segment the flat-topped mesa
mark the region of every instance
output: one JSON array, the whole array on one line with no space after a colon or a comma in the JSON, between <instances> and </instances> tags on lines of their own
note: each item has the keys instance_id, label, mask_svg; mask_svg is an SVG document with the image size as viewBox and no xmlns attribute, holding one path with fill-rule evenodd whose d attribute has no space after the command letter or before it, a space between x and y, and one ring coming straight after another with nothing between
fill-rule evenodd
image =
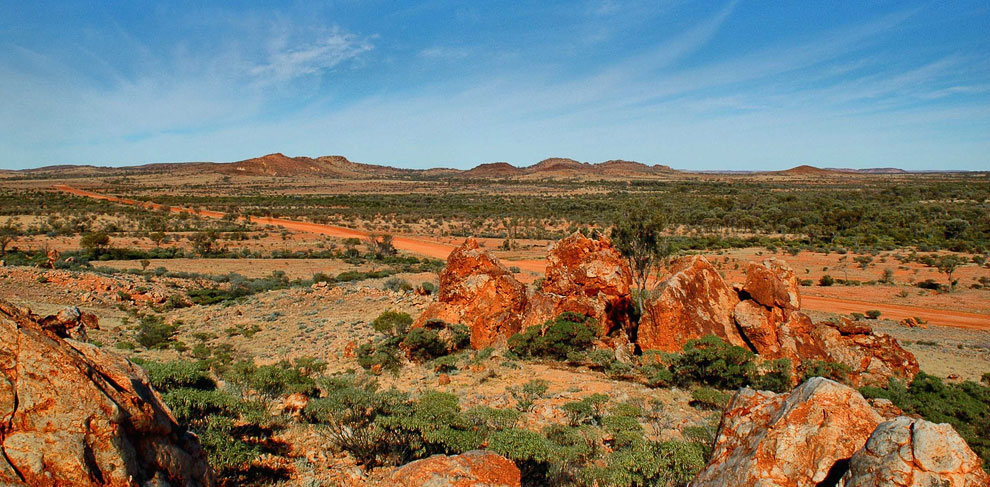
<instances>
[{"instance_id":1,"label":"flat-topped mesa","mask_svg":"<svg viewBox=\"0 0 990 487\"><path fill-rule=\"evenodd\" d=\"M467 325L471 331L471 347L478 349L502 342L520 330L527 299L526 287L513 277L512 273L489 251L481 248L476 238L468 238L463 244L452 251L440 276L438 299L428 307L412 326L421 327L429 320L440 320L448 323Z\"/></svg>"},{"instance_id":2,"label":"flat-topped mesa","mask_svg":"<svg viewBox=\"0 0 990 487\"><path fill-rule=\"evenodd\" d=\"M212 486L215 480L199 440L179 425L152 387L145 372L122 357L89 344L63 338L67 326L78 321L94 321L91 317L76 310L66 310L57 317L40 317L0 299L0 463L0 485L17 485L85 487L93 486L128 487L133 485Z\"/></svg>"},{"instance_id":3,"label":"flat-topped mesa","mask_svg":"<svg viewBox=\"0 0 990 487\"><path fill-rule=\"evenodd\" d=\"M670 267L670 274L651 291L644 303L637 334L637 342L642 350L658 350L668 352L679 352L688 341L708 335L714 335L734 345L747 346L737 330L733 317L733 311L739 300L737 293L724 280L719 273L705 257L695 255L677 259Z\"/></svg>"},{"instance_id":4,"label":"flat-topped mesa","mask_svg":"<svg viewBox=\"0 0 990 487\"><path fill-rule=\"evenodd\" d=\"M627 262L606 236L590 239L579 232L550 245L547 255L546 277L539 288L530 299L523 322L523 327L541 325L565 312L573 312L594 318L599 324L599 339L614 334L624 334L631 327L630 314L633 307L630 286L632 274Z\"/></svg>"}]
</instances>

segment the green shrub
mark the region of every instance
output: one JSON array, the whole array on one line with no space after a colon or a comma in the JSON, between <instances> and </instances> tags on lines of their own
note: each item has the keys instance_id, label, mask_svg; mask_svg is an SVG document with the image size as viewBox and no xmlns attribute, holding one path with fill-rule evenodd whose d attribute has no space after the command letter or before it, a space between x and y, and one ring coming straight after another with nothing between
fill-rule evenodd
<instances>
[{"instance_id":1,"label":"green shrub","mask_svg":"<svg viewBox=\"0 0 990 487\"><path fill-rule=\"evenodd\" d=\"M488 449L505 457L515 462L520 469L523 478L527 479L527 485L551 485L547 480L551 475L554 463L560 460L560 449L546 437L538 433L523 429L513 428L493 433L488 440Z\"/></svg>"},{"instance_id":2,"label":"green shrub","mask_svg":"<svg viewBox=\"0 0 990 487\"><path fill-rule=\"evenodd\" d=\"M682 384L693 383L702 384L721 389L736 389L750 384L756 373L754 361L755 354L739 346L731 345L717 337L709 335L702 338L690 340L685 346L682 354L674 356L670 369L676 383Z\"/></svg>"},{"instance_id":3,"label":"green shrub","mask_svg":"<svg viewBox=\"0 0 990 487\"><path fill-rule=\"evenodd\" d=\"M463 414L456 395L432 391L427 391L416 401L412 402L408 414L396 414L383 418L380 424L388 430L401 431L403 436L415 439L407 444L412 458L421 458L436 454L459 454L479 447L484 439L469 417Z\"/></svg>"},{"instance_id":4,"label":"green shrub","mask_svg":"<svg viewBox=\"0 0 990 487\"><path fill-rule=\"evenodd\" d=\"M187 388L209 390L216 388L216 383L202 365L197 362L177 360L168 362L141 361L139 365L146 371L153 386L161 393L172 389Z\"/></svg>"},{"instance_id":5,"label":"green shrub","mask_svg":"<svg viewBox=\"0 0 990 487\"><path fill-rule=\"evenodd\" d=\"M399 347L401 340L399 337L390 337L363 344L357 348L356 353L358 364L362 367L369 370L373 368L378 367L382 370L397 372L401 365L401 357L402 353Z\"/></svg>"},{"instance_id":6,"label":"green shrub","mask_svg":"<svg viewBox=\"0 0 990 487\"><path fill-rule=\"evenodd\" d=\"M154 315L146 315L141 317L135 338L138 344L149 349L162 349L167 348L169 342L178 330L178 325L164 323L164 321L160 316Z\"/></svg>"},{"instance_id":7,"label":"green shrub","mask_svg":"<svg viewBox=\"0 0 990 487\"><path fill-rule=\"evenodd\" d=\"M180 388L167 391L162 395L162 399L172 412L180 423L184 424L194 420L215 414L232 417L236 417L243 409L240 399L220 390L214 389L208 390L189 388Z\"/></svg>"},{"instance_id":8,"label":"green shrub","mask_svg":"<svg viewBox=\"0 0 990 487\"><path fill-rule=\"evenodd\" d=\"M426 281L421 284L420 287L421 292L425 295L433 295L436 291L436 286L432 282Z\"/></svg>"},{"instance_id":9,"label":"green shrub","mask_svg":"<svg viewBox=\"0 0 990 487\"><path fill-rule=\"evenodd\" d=\"M476 407L466 410L464 414L468 420L482 431L490 432L501 431L512 428L517 424L521 415L518 411L507 409L499 409L486 406L476 406Z\"/></svg>"},{"instance_id":10,"label":"green shrub","mask_svg":"<svg viewBox=\"0 0 990 487\"><path fill-rule=\"evenodd\" d=\"M334 447L352 454L359 464L369 466L396 465L410 457L409 446L413 440L395 428L386 428L381 424L389 416L409 414L408 395L394 390L378 392L376 383L358 383L347 377L321 382L325 396L310 401L303 413L303 418L320 426L319 430Z\"/></svg>"},{"instance_id":11,"label":"green shrub","mask_svg":"<svg viewBox=\"0 0 990 487\"><path fill-rule=\"evenodd\" d=\"M844 364L833 362L810 360L803 361L797 370L802 382L812 377L824 377L842 383L849 385L850 381L851 368Z\"/></svg>"},{"instance_id":12,"label":"green shrub","mask_svg":"<svg viewBox=\"0 0 990 487\"><path fill-rule=\"evenodd\" d=\"M605 407L609 400L609 396L600 393L596 393L585 397L580 400L566 403L560 408L568 415L570 424L573 426L584 424L593 425L600 425L605 412Z\"/></svg>"},{"instance_id":13,"label":"green shrub","mask_svg":"<svg viewBox=\"0 0 990 487\"><path fill-rule=\"evenodd\" d=\"M873 320L877 319L882 315L881 311L877 310L869 310L865 312L866 318Z\"/></svg>"},{"instance_id":14,"label":"green shrub","mask_svg":"<svg viewBox=\"0 0 990 487\"><path fill-rule=\"evenodd\" d=\"M535 379L529 381L521 386L509 388L509 391L517 403L517 408L521 411L528 411L533 405L535 401L543 397L546 393L549 387L549 383L545 380L539 379Z\"/></svg>"},{"instance_id":15,"label":"green shrub","mask_svg":"<svg viewBox=\"0 0 990 487\"><path fill-rule=\"evenodd\" d=\"M391 277L385 281L384 288L395 292L407 292L413 289L412 285L407 281L403 279L396 277Z\"/></svg>"},{"instance_id":16,"label":"green shrub","mask_svg":"<svg viewBox=\"0 0 990 487\"><path fill-rule=\"evenodd\" d=\"M592 318L575 313L567 312L541 326L533 326L524 331L509 338L508 345L510 350L521 357L548 358L558 360L565 360L570 352L587 350L591 345L597 333L597 322Z\"/></svg>"},{"instance_id":17,"label":"green shrub","mask_svg":"<svg viewBox=\"0 0 990 487\"><path fill-rule=\"evenodd\" d=\"M707 387L702 387L692 391L691 398L692 396L691 405L707 410L723 410L731 399L731 395L713 388Z\"/></svg>"},{"instance_id":18,"label":"green shrub","mask_svg":"<svg viewBox=\"0 0 990 487\"><path fill-rule=\"evenodd\" d=\"M260 447L246 442L235 432L234 419L223 416L214 415L207 417L204 421L204 427L197 431L200 441L208 455L212 467L220 472L238 467L258 457L261 452Z\"/></svg>"},{"instance_id":19,"label":"green shrub","mask_svg":"<svg viewBox=\"0 0 990 487\"><path fill-rule=\"evenodd\" d=\"M782 393L790 391L792 382L792 363L789 359L784 358L775 360L767 361L759 366L759 375L753 380L753 385L756 389Z\"/></svg>"},{"instance_id":20,"label":"green shrub","mask_svg":"<svg viewBox=\"0 0 990 487\"><path fill-rule=\"evenodd\" d=\"M819 280L819 286L823 286L826 287L831 286L835 284L835 280L831 276L827 274L822 276Z\"/></svg>"},{"instance_id":21,"label":"green shrub","mask_svg":"<svg viewBox=\"0 0 990 487\"><path fill-rule=\"evenodd\" d=\"M313 397L318 391L315 380L311 375L315 372L301 365L298 358L295 364L285 360L271 365L257 366L251 361L241 361L234 364L225 372L225 378L233 384L245 389L253 390L262 395L271 398L296 393L300 393Z\"/></svg>"},{"instance_id":22,"label":"green shrub","mask_svg":"<svg viewBox=\"0 0 990 487\"><path fill-rule=\"evenodd\" d=\"M470 331L466 326L457 324L451 325L438 320L429 320L423 327L410 330L405 336L400 344L401 349L405 350L410 360L417 362L424 362L462 350L469 345L470 337Z\"/></svg>"},{"instance_id":23,"label":"green shrub","mask_svg":"<svg viewBox=\"0 0 990 487\"><path fill-rule=\"evenodd\" d=\"M372 326L375 331L391 336L399 336L405 334L408 328L414 322L409 314L402 312L388 310L382 313L372 322Z\"/></svg>"},{"instance_id":24,"label":"green shrub","mask_svg":"<svg viewBox=\"0 0 990 487\"><path fill-rule=\"evenodd\" d=\"M407 351L407 355L413 362L424 362L447 354L447 347L436 331L423 328L416 328L407 333L400 344L400 348Z\"/></svg>"},{"instance_id":25,"label":"green shrub","mask_svg":"<svg viewBox=\"0 0 990 487\"><path fill-rule=\"evenodd\" d=\"M583 472L581 478L586 485L593 485L615 487L629 487L662 486L679 487L686 486L705 465L703 450L696 444L678 441L644 442L635 444L631 447L612 452L607 456L603 465L595 465Z\"/></svg>"}]
</instances>

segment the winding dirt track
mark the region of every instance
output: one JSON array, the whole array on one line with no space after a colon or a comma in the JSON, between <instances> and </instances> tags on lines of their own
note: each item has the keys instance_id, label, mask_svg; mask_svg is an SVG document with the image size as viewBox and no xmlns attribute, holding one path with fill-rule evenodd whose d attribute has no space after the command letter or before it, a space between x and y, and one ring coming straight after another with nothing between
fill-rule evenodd
<instances>
[{"instance_id":1,"label":"winding dirt track","mask_svg":"<svg viewBox=\"0 0 990 487\"><path fill-rule=\"evenodd\" d=\"M371 233L363 231L344 227L312 223L278 218L260 217L251 217L250 222L258 224L268 224L282 227L287 229L342 238L368 238ZM452 245L413 238L400 236L394 236L393 245L398 249L424 256L445 260L454 248ZM159 210L166 209L165 205L106 195L90 191L83 190L64 185L55 185L56 190L80 196ZM545 272L545 263L541 261L529 260L513 260L508 265L517 266L522 270L541 273ZM181 213L188 213L211 218L222 218L225 213L208 210L198 210L190 208L176 207L169 207L170 212Z\"/></svg>"},{"instance_id":2,"label":"winding dirt track","mask_svg":"<svg viewBox=\"0 0 990 487\"><path fill-rule=\"evenodd\" d=\"M910 317L920 317L932 325L959 327L973 329L990 330L990 315L974 313L854 300L849 300L805 295L801 297L803 309L844 314L872 309L881 311L884 318L898 320ZM274 225L293 230L342 238L366 238L370 236L369 232L343 227L303 222L278 218L258 217L250 217L253 223ZM425 256L445 260L454 247L448 244L407 237L397 236L393 238L393 245L398 249ZM64 185L55 185L56 190L76 195L159 210L164 209L165 205L105 195ZM539 273L545 272L545 262L541 260L514 260L506 263L524 270ZM169 207L170 212L187 213L214 218L222 218L224 213L214 211L175 207Z\"/></svg>"}]
</instances>

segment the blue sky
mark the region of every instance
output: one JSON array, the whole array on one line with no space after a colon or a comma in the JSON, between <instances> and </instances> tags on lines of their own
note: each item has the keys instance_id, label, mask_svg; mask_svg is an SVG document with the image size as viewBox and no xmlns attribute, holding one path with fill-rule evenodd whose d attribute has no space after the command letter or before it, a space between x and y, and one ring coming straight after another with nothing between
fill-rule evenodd
<instances>
[{"instance_id":1,"label":"blue sky","mask_svg":"<svg viewBox=\"0 0 990 487\"><path fill-rule=\"evenodd\" d=\"M312 156L340 154L357 161L409 167L468 167L497 160L525 166L554 155L594 162L618 158L689 169L780 169L802 164L832 167L896 166L911 169L990 169L990 3L983 1L746 1L730 2L642 1L502 2L498 1L176 2L125 1L31 2L0 0L0 168L21 168L66 163L110 165L181 161L233 161L274 152Z\"/></svg>"}]
</instances>

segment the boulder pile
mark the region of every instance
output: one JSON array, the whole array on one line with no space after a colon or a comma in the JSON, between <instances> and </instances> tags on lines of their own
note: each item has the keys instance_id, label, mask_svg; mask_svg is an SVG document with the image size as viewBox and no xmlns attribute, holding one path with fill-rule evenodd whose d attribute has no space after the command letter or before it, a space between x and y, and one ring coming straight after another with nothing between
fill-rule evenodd
<instances>
[{"instance_id":1,"label":"boulder pile","mask_svg":"<svg viewBox=\"0 0 990 487\"><path fill-rule=\"evenodd\" d=\"M606 237L594 239L576 233L548 247L546 277L532 293L490 252L471 237L451 253L440 279L439 299L427 308L413 326L422 327L429 319L467 325L472 331L471 344L475 349L504 342L507 338L527 327L541 325L567 311L595 318L599 326L600 344L618 349L630 343L640 350L680 351L688 341L712 334L731 344L747 348L767 359L789 359L794 368L806 361L835 362L850 368L853 385L884 384L890 376L910 381L919 369L914 356L899 346L893 338L872 331L868 326L848 321L815 323L802 312L798 278L786 262L773 258L748 264L745 282L734 286L726 283L716 268L703 256L685 256L671 263L668 274L647 295L638 325L631 320L634 310L631 292L632 273L626 261Z\"/></svg>"},{"instance_id":2,"label":"boulder pile","mask_svg":"<svg viewBox=\"0 0 990 487\"><path fill-rule=\"evenodd\" d=\"M500 342L520 331L525 310L528 302L526 286L517 280L507 268L490 252L481 248L476 239L469 238L449 255L447 264L440 276L438 299L427 308L413 325L414 328L424 326L429 319L466 325L471 329L471 347L478 349Z\"/></svg>"},{"instance_id":3,"label":"boulder pile","mask_svg":"<svg viewBox=\"0 0 990 487\"><path fill-rule=\"evenodd\" d=\"M474 450L454 456L436 455L404 465L392 471L384 485L404 487L519 487L521 483L521 473L517 466L511 461L493 452Z\"/></svg>"},{"instance_id":4,"label":"boulder pile","mask_svg":"<svg viewBox=\"0 0 990 487\"><path fill-rule=\"evenodd\" d=\"M88 344L65 338L66 329L92 320L91 316L73 309L52 317L41 317L0 299L0 485L63 486L129 486L136 485L181 486L211 486L216 482L198 438L180 427L151 385L143 370L121 357Z\"/></svg>"},{"instance_id":5,"label":"boulder pile","mask_svg":"<svg viewBox=\"0 0 990 487\"><path fill-rule=\"evenodd\" d=\"M809 487L820 486L871 487L926 487L930 486L965 487L990 486L990 477L981 467L980 459L951 426L903 416L885 421L856 390L824 378L812 378L789 393L781 394L742 388L728 405L718 432L712 459L690 485L694 487L745 485L769 487Z\"/></svg>"}]
</instances>

